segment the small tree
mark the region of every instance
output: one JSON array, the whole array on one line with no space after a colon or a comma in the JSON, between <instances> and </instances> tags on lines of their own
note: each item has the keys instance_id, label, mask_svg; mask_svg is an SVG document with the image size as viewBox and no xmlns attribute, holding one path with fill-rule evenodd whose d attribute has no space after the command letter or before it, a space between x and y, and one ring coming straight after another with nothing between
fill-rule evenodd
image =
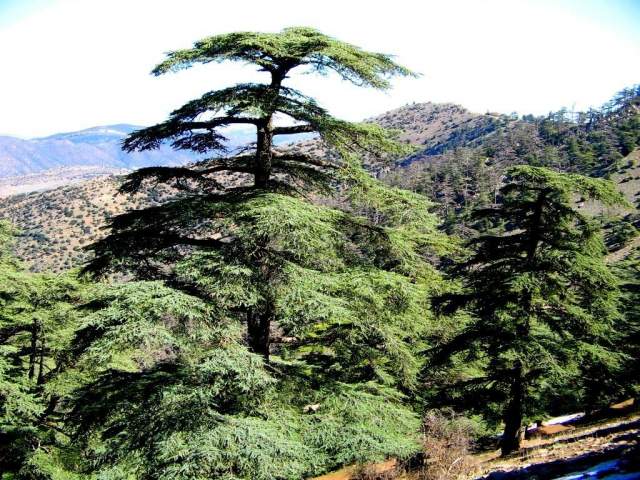
<instances>
[{"instance_id":1,"label":"small tree","mask_svg":"<svg viewBox=\"0 0 640 480\"><path fill-rule=\"evenodd\" d=\"M544 168L520 166L508 169L500 206L477 211L475 217L489 219L502 228L495 233L484 234L470 242L475 254L460 268L465 273L462 292L442 296L441 307L450 312L464 307L473 315L460 333L434 350L430 364L434 367L461 352L465 352L465 361L475 361L482 373L473 378L464 378L465 394L474 393L474 407L487 412L492 404L500 405L504 429L501 452L507 454L519 448L524 419L527 415L536 414L534 400L546 383L565 382L577 372L582 362L611 362L615 360L610 338L616 316L617 285L603 260L605 249L597 230L588 219L576 209L574 195L578 194L610 204L625 202L611 183L578 175L560 174Z\"/></svg>"}]
</instances>

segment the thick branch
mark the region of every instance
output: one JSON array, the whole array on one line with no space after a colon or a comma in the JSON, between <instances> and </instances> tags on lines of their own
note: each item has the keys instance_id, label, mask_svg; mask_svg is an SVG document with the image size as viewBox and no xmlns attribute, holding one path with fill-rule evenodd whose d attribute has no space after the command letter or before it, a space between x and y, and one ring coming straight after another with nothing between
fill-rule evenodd
<instances>
[{"instance_id":1,"label":"thick branch","mask_svg":"<svg viewBox=\"0 0 640 480\"><path fill-rule=\"evenodd\" d=\"M232 124L247 124L256 125L259 120L247 117L232 117L216 117L206 121L184 121L172 120L150 127L139 130L133 133L125 139L122 146L125 151L129 152L156 149L160 147L163 141L175 138L187 134L193 136L198 134L193 130L208 130L210 137L209 142L219 149L223 149L222 144L219 142L226 140L224 136L213 131L214 128ZM184 148L187 146L180 144L188 141L188 137L183 139L178 138L174 143L174 147L179 148Z\"/></svg>"},{"instance_id":2,"label":"thick branch","mask_svg":"<svg viewBox=\"0 0 640 480\"><path fill-rule=\"evenodd\" d=\"M273 135L283 135L305 133L309 133L316 132L319 130L314 126L307 124L300 125L285 127L277 127L272 130Z\"/></svg>"}]
</instances>

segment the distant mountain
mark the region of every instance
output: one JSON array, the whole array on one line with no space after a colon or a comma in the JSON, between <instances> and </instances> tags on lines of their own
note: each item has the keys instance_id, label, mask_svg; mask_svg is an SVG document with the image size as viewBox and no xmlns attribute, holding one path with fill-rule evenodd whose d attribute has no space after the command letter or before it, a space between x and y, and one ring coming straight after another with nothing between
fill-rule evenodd
<instances>
[{"instance_id":1,"label":"distant mountain","mask_svg":"<svg viewBox=\"0 0 640 480\"><path fill-rule=\"evenodd\" d=\"M53 170L90 167L103 169L126 170L155 165L180 165L194 160L196 156L190 152L173 150L167 146L155 151L128 153L121 151L121 142L129 133L141 127L121 124L117 125L95 127L76 132L62 133L43 138L25 139L4 136L0 138L0 178L14 177L37 174Z\"/></svg>"},{"instance_id":2,"label":"distant mountain","mask_svg":"<svg viewBox=\"0 0 640 480\"><path fill-rule=\"evenodd\" d=\"M114 125L98 126L78 131L54 134L46 137L33 139L33 141L47 141L66 140L76 144L99 144L108 143L113 141L118 142L131 133L143 127L127 124L116 124Z\"/></svg>"}]
</instances>

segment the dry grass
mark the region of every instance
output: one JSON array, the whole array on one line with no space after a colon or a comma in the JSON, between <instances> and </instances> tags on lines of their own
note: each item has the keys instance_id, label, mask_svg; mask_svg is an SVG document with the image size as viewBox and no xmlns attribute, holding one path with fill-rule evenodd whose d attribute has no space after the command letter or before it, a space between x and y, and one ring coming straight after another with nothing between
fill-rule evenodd
<instances>
[{"instance_id":1,"label":"dry grass","mask_svg":"<svg viewBox=\"0 0 640 480\"><path fill-rule=\"evenodd\" d=\"M384 462L365 465L352 465L330 473L309 480L390 480L400 478L399 464L396 459L390 459Z\"/></svg>"},{"instance_id":2,"label":"dry grass","mask_svg":"<svg viewBox=\"0 0 640 480\"><path fill-rule=\"evenodd\" d=\"M423 435L424 465L417 473L417 480L454 480L475 469L475 462L470 454L472 446L473 430L470 422L451 413L431 412L425 418L423 424Z\"/></svg>"},{"instance_id":3,"label":"dry grass","mask_svg":"<svg viewBox=\"0 0 640 480\"><path fill-rule=\"evenodd\" d=\"M398 478L400 474L398 463L395 459L391 459L385 462L357 467L352 478L354 480L393 480Z\"/></svg>"}]
</instances>

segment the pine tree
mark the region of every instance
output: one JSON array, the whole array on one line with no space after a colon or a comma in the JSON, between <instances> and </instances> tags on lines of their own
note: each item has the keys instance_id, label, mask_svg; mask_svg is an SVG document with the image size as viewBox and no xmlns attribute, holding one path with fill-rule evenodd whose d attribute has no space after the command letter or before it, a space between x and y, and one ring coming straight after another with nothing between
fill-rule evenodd
<instances>
[{"instance_id":1,"label":"pine tree","mask_svg":"<svg viewBox=\"0 0 640 480\"><path fill-rule=\"evenodd\" d=\"M577 375L581 364L614 363L618 360L612 343L614 323L617 317L617 282L603 261L605 249L597 229L588 218L576 209L574 194L611 204L625 202L611 183L572 174L562 174L540 167L518 166L507 170L506 184L501 189L502 203L494 208L478 210L475 217L491 220L496 227L494 232L481 235L469 243L474 253L461 267L463 287L460 293L445 295L438 302L447 312L466 307L471 317L458 335L434 349L429 365L433 368L463 353L462 360L476 364L479 370L463 380L466 396L473 392L476 406L486 412L495 404L499 405L504 426L502 453L507 454L519 448L524 418L541 413L535 399L544 397L544 386L553 383L565 384Z\"/></svg>"},{"instance_id":2,"label":"pine tree","mask_svg":"<svg viewBox=\"0 0 640 480\"><path fill-rule=\"evenodd\" d=\"M88 266L87 271L104 272L114 267L132 270L141 278L162 278L177 287L189 288L194 285L184 285L185 277L167 271L167 265L175 264L185 251L204 250L217 252L217 259L208 258L210 269L217 262L251 270L255 301L245 299L243 308L248 328L249 343L254 351L268 357L270 346L270 329L274 318L275 300L272 288L277 274L274 262L286 252L272 250L274 225L253 224L250 231L242 231L242 226L257 220L258 210L272 209L270 221L278 223L278 216L299 210L299 217L282 218L282 226L290 231L303 228L290 222L313 220L300 200L303 191L313 189L329 192L337 171L344 175L346 166L353 165L353 154L371 152L396 154L406 149L393 141L388 132L374 125L349 123L333 118L313 100L282 84L295 68L300 68L323 74L331 71L354 84L384 90L390 87L387 77L413 73L393 62L388 55L367 52L308 28L288 28L279 33L260 33L244 32L213 36L195 43L192 49L171 52L152 72L157 75L190 67L198 63L233 61L249 62L269 75L270 83L242 84L208 93L174 111L166 122L133 133L123 144L127 151L154 149L168 139L175 148L191 150L213 156L190 167L155 167L142 169L130 175L121 190L134 193L146 182L166 183L185 193L182 198L156 208L130 212L114 219L110 236L92 246L97 258ZM275 137L315 131L334 153L320 158L295 150L276 152L273 143ZM253 126L256 130L256 143L242 154L227 156L221 128L238 124ZM278 117L286 117L296 124L288 126L276 126ZM331 231L317 231L313 235L330 235ZM280 245L275 250L286 249L292 245ZM291 241L312 240L300 238Z\"/></svg>"},{"instance_id":3,"label":"pine tree","mask_svg":"<svg viewBox=\"0 0 640 480\"><path fill-rule=\"evenodd\" d=\"M622 296L622 305L623 321L620 328L621 336L619 343L622 351L626 356L624 366L618 378L618 385L625 394L636 398L636 403L640 397L640 266L640 249L635 248L628 257L614 266L614 271L620 280Z\"/></svg>"},{"instance_id":4,"label":"pine tree","mask_svg":"<svg viewBox=\"0 0 640 480\"><path fill-rule=\"evenodd\" d=\"M125 143L125 149L152 149L168 138L175 147L204 152L213 157L187 167L153 167L128 175L122 191L131 192L156 181L174 187L177 196L163 204L115 217L108 236L91 247L97 255L85 270L91 273L130 272L140 279L98 301L74 341L74 368L92 371L82 387L66 398L73 449L84 452L84 467L107 478L134 471L137 478L297 479L319 474L344 464L410 456L420 448L417 441L418 418L404 395L416 388L425 332L432 327L428 299L444 287L432 259L447 248L428 201L417 194L385 187L361 168L362 156L397 155L407 151L390 133L374 125L353 124L335 119L313 101L281 84L295 66L322 73L332 70L357 85L388 88L387 75L410 73L383 55L366 52L306 28L291 28L277 34L242 33L216 36L196 43L193 49L172 53L154 72L225 60L250 61L271 76L270 84L244 84L210 93L175 111L167 122L132 134ZM243 122L256 127L256 144L238 154L225 156L220 127ZM274 135L317 132L320 154L272 146ZM276 126L280 115L288 116L294 126Z\"/></svg>"},{"instance_id":5,"label":"pine tree","mask_svg":"<svg viewBox=\"0 0 640 480\"><path fill-rule=\"evenodd\" d=\"M76 317L73 313L73 309L78 300L80 287L70 275L34 274L27 272L13 256L10 247L15 231L5 222L0 222L0 471L14 471L19 469L24 461L48 438L51 431L50 425L56 425L60 419L53 411L59 399L58 393L48 385L65 363Z\"/></svg>"}]
</instances>

